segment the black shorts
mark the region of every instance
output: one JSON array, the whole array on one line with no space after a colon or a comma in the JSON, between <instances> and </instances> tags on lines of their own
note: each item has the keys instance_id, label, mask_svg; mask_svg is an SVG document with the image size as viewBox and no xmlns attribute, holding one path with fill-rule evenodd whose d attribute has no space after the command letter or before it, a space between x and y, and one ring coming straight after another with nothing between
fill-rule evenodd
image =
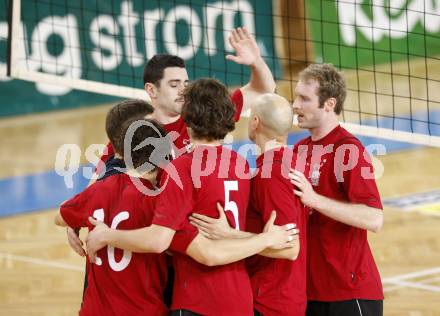
<instances>
[{"instance_id":1,"label":"black shorts","mask_svg":"<svg viewBox=\"0 0 440 316\"><path fill-rule=\"evenodd\" d=\"M371 300L353 299L355 300L342 301L330 302L312 301L308 301L306 315L309 316L338 316L342 315L347 316L383 316L383 300Z\"/></svg>"}]
</instances>

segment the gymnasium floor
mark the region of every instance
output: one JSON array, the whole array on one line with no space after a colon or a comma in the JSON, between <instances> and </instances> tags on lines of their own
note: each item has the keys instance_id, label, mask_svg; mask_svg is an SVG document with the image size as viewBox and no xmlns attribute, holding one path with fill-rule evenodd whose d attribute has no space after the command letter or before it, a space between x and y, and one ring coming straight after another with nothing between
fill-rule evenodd
<instances>
[{"instance_id":1,"label":"gymnasium floor","mask_svg":"<svg viewBox=\"0 0 440 316\"><path fill-rule=\"evenodd\" d=\"M106 142L104 131L104 118L108 105L91 108L5 119L0 120L0 145L2 149L0 176L0 315L75 315L79 307L82 292L84 260L71 251L67 244L65 230L53 225L54 208L58 203L79 191L87 181L79 175L83 170L82 166L73 178L74 189L66 189L62 178L53 173L57 149L64 143L78 144L81 149L81 164L86 164L84 150L91 144ZM440 167L438 163L440 148L430 148L380 140L387 147L387 155L378 157L384 167L384 175L377 181L385 206L385 226L379 234L369 233L370 242L383 279L385 291L385 315L440 315ZM237 127L236 139L243 139L246 122L244 118ZM379 141L375 139L362 138L364 144ZM290 137L292 143L304 133Z\"/></svg>"}]
</instances>

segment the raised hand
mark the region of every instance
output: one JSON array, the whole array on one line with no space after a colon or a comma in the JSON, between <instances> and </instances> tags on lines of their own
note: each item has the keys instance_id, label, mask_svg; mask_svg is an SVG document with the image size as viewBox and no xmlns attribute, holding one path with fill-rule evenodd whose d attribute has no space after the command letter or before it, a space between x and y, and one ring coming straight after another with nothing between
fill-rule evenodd
<instances>
[{"instance_id":1,"label":"raised hand","mask_svg":"<svg viewBox=\"0 0 440 316\"><path fill-rule=\"evenodd\" d=\"M260 50L258 46L254 37L249 33L247 29L243 27L232 30L230 35L228 39L231 45L234 49L236 55L226 55L226 59L230 60L238 64L246 65L250 66L254 64L261 59L261 55Z\"/></svg>"}]
</instances>

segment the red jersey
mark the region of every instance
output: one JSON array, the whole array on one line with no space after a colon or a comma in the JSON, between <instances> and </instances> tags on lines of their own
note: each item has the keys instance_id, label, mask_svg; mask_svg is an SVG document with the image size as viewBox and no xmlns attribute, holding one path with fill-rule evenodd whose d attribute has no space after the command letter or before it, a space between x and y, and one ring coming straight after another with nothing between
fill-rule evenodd
<instances>
[{"instance_id":1,"label":"red jersey","mask_svg":"<svg viewBox=\"0 0 440 316\"><path fill-rule=\"evenodd\" d=\"M225 206L226 214L236 229L243 229L246 224L246 212L250 191L250 182L249 167L247 161L235 152L221 146L197 146L193 152L185 154L172 161L167 168L167 176L163 177L162 181L168 180L165 189L160 195L156 206L153 224L164 226L177 231L171 249L175 251L173 258L175 270L175 277L172 310L184 309L203 315L218 315L239 316L253 315L252 292L249 279L243 261L233 263L221 266L211 267L200 264L185 254L188 246L192 240L197 234L197 230L189 224L188 217L191 213L196 212L212 217L218 217L217 202ZM177 172L179 178L174 177Z\"/></svg>"},{"instance_id":2,"label":"red jersey","mask_svg":"<svg viewBox=\"0 0 440 316\"><path fill-rule=\"evenodd\" d=\"M178 157L182 154L188 151L191 147L189 136L187 130L187 126L180 115L179 117L175 122L168 124L163 125L165 130L169 135L174 145L174 157ZM234 104L236 108L235 121L239 121L240 117L243 107L243 95L240 89L236 89L231 95L231 99ZM104 154L101 156L100 160L105 163L110 157L114 156L114 150L112 144L108 143L105 150ZM96 171L98 174L102 172L103 164L99 162Z\"/></svg>"},{"instance_id":3,"label":"red jersey","mask_svg":"<svg viewBox=\"0 0 440 316\"><path fill-rule=\"evenodd\" d=\"M161 254L141 254L124 251L107 246L96 253L99 258L97 264L87 263L88 279L88 286L85 293L80 315L167 315L168 311L163 302L163 291L166 285L167 271L165 255ZM92 228L88 221L88 216L93 216L99 220L103 221L110 227L124 230L142 228L150 225L153 217L155 198L144 195L134 186L128 175L124 174L116 174L108 177L93 184L84 191L61 205L60 210L62 217L71 228L87 227ZM150 182L140 180L148 187L152 189Z\"/></svg>"},{"instance_id":4,"label":"red jersey","mask_svg":"<svg viewBox=\"0 0 440 316\"><path fill-rule=\"evenodd\" d=\"M306 291L306 253L307 213L304 206L294 194L292 185L288 177L289 169L294 166L293 150L282 148L268 151L258 157L256 163L256 175L252 180L250 206L247 217L247 230L256 233L261 233L265 223L269 218L272 211L276 209L277 215L275 225L282 225L295 222L300 232L299 236L300 242L300 251L297 259L293 261L282 259L273 259L257 255L250 258L246 261L251 280L254 298L254 308L264 315L304 316L307 302Z\"/></svg>"},{"instance_id":5,"label":"red jersey","mask_svg":"<svg viewBox=\"0 0 440 316\"><path fill-rule=\"evenodd\" d=\"M380 276L372 255L367 239L367 231L334 220L316 211L311 210L308 228L308 271L307 288L308 300L327 301L335 301L356 299L379 300L383 299L383 292ZM312 141L311 136L299 142L295 147L298 157L297 169L304 172L312 184L315 191L319 194L335 200L365 205L376 208L383 209L375 181L370 157L358 139L339 125L327 135L318 141Z\"/></svg>"}]
</instances>

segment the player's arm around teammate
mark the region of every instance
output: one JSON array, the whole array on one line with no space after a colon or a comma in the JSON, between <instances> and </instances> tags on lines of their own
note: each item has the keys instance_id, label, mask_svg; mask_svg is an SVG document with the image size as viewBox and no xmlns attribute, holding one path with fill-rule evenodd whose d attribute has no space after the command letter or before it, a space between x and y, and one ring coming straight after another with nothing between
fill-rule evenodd
<instances>
[{"instance_id":1,"label":"player's arm around teammate","mask_svg":"<svg viewBox=\"0 0 440 316\"><path fill-rule=\"evenodd\" d=\"M229 214L219 207L219 218L215 219L201 214L193 213L190 220L207 238L240 238L261 232L263 222L267 220L272 210L277 210L277 225L295 222L300 231L294 247L288 249L278 250L271 249L262 251L258 255L246 260L246 265L250 278L253 294L253 305L257 315L276 316L280 315L291 316L304 316L307 301L306 294L306 237L308 212L298 198L293 193L293 189L288 176L289 169L295 165L296 157L291 149L287 148L287 137L293 121L293 113L291 105L286 99L274 94L265 94L255 99L251 107L251 113L248 126L250 139L260 148L262 153L256 160L256 170L252 181L249 207L247 211L246 228L250 233L239 232L230 228L227 219Z\"/></svg>"},{"instance_id":2,"label":"player's arm around teammate","mask_svg":"<svg viewBox=\"0 0 440 316\"><path fill-rule=\"evenodd\" d=\"M116 155L115 154L112 144L112 140L114 142L116 136L120 131L124 122L136 116L142 116L146 117L152 114L154 110L152 106L146 102L141 100L126 100L119 103L109 110L106 116L106 132L109 142L106 147L103 155L95 171L95 176L96 176L102 172L106 162ZM84 257L86 255L83 242L79 237L80 228L75 229L68 227L66 231L69 245L77 254ZM89 182L87 186L88 188L98 179L94 176Z\"/></svg>"},{"instance_id":3,"label":"player's arm around teammate","mask_svg":"<svg viewBox=\"0 0 440 316\"><path fill-rule=\"evenodd\" d=\"M293 113L290 104L283 98L275 94L268 93L260 96L255 99L251 106L251 112L248 129L249 138L258 146L263 154L260 159L262 164L276 151L283 151L287 143L287 136L292 124L293 118ZM221 205L217 205L219 216L218 218L213 218L197 213L193 213L190 217L191 223L198 228L205 237L212 239L247 238L254 235L253 233L233 229L229 224L223 209ZM256 194L252 194L251 203L254 198L259 195L267 195L267 200L277 200L283 197L276 195L277 185L284 186L281 174L274 170L281 171L273 167L279 167L276 162L270 161L270 157L266 164L271 164L271 170L274 172L272 180L262 179L258 174L253 180L252 191L261 191ZM260 255L275 258L295 260L298 255L300 246L297 238L294 247L281 250L267 249L261 252ZM272 208L288 215L292 206L288 206L288 211L278 209L275 207L281 207L286 208L284 204L275 205L275 203ZM274 186L274 188L261 188L261 186ZM264 156L265 151L269 155ZM262 170L257 169L260 174Z\"/></svg>"},{"instance_id":4,"label":"player's arm around teammate","mask_svg":"<svg viewBox=\"0 0 440 316\"><path fill-rule=\"evenodd\" d=\"M205 237L201 234L198 234L188 247L187 254L198 262L208 266L223 265L243 259L267 249L278 249L291 248L295 246L294 242L296 239L297 231L293 225L276 226L274 223L277 213L273 212L272 216L267 222L263 233L258 234L238 239L234 239L212 240ZM95 226L94 231L90 232L87 238L87 250L92 262L95 262L95 255L98 250L108 245L117 248L140 253L160 253L168 249L176 231L166 227L157 225L152 225L148 227L129 231L110 229L107 225L92 218L89 218L90 222Z\"/></svg>"},{"instance_id":5,"label":"player's arm around teammate","mask_svg":"<svg viewBox=\"0 0 440 316\"><path fill-rule=\"evenodd\" d=\"M134 132L126 139L118 136L116 142L112 140L115 150L115 157L109 162L105 176L87 189L61 205L60 211L55 220L56 224L75 228L82 227L92 228L88 220L88 216L96 216L110 225L124 229L134 229L150 225L152 220L156 195L144 195L137 185L141 183L147 190L154 191L157 175L157 168L159 157L170 157L171 147L168 142L161 146L139 146L145 139L156 141L162 140L166 134L161 125L153 120L146 120L141 116L132 119L124 123L121 128L121 134L125 135L127 131ZM168 315L168 310L163 299L163 292L167 279L166 259L164 255L150 255L134 254L124 251L122 261L115 261L115 252L111 249L106 249L100 253L97 265L92 265L87 261L87 278L80 315L121 315L127 313L131 315ZM132 169L147 165L144 172L135 174ZM124 143L131 138L129 155L124 149ZM126 160L120 159L123 155L130 158ZM126 164L133 166L133 168L126 168Z\"/></svg>"},{"instance_id":6,"label":"player's arm around teammate","mask_svg":"<svg viewBox=\"0 0 440 316\"><path fill-rule=\"evenodd\" d=\"M245 231L237 230L230 226L223 207L219 204L216 205L219 213L219 218L214 218L198 213L193 213L190 217L190 223L199 229L200 234L211 240L221 240L236 239L249 238L256 235L256 233ZM300 249L298 234L301 233L293 222L290 227L295 228L297 233L292 241L292 246L287 248L277 249L273 247L268 247L259 252L258 254L266 257L282 259L295 260L298 256Z\"/></svg>"},{"instance_id":7,"label":"player's arm around teammate","mask_svg":"<svg viewBox=\"0 0 440 316\"><path fill-rule=\"evenodd\" d=\"M243 98L243 108L241 112L246 110L249 106L250 101L259 94L274 91L276 85L272 73L262 57L258 46L254 37L250 34L246 28L238 28L231 31L229 40L237 55L226 55L227 59L237 63L249 66L251 70L250 80L246 85L240 88ZM67 235L69 244L72 249L81 256L85 256L85 252L83 248L83 243L79 237L79 230L74 230L67 227ZM153 96L152 101L159 104L154 106L161 113L168 113L171 111L161 111L161 104L170 99L168 94L160 93L161 99L157 98L156 94L146 88L146 91ZM182 76L179 76L180 81L179 92L187 83L188 79L185 68L179 73L186 73ZM163 117L158 113L154 113L159 117L154 117L164 124L168 123L168 118ZM175 105L176 109L180 114L180 109L177 109L178 105ZM89 185L95 181L92 179ZM106 150L110 149L107 146Z\"/></svg>"},{"instance_id":8,"label":"player's arm around teammate","mask_svg":"<svg viewBox=\"0 0 440 316\"><path fill-rule=\"evenodd\" d=\"M160 195L153 224L148 227L131 231L121 231L110 229L103 224L98 224L91 219L97 226L87 237L88 254L93 258L95 252L108 244L112 246L137 252L162 252L168 248L176 231L182 230L183 225L187 222L187 215L193 208L195 202L192 198L196 192L193 170L194 162L201 159L193 153L174 159L165 169L166 173L162 180L168 181ZM224 86L215 80L209 79L203 79L191 83L185 91L183 116L190 132L191 142L197 147L202 148L201 154L206 149L213 149L216 157L220 158L221 141L227 133L234 128L234 107ZM195 249L210 248L205 252L216 256L211 264L223 264L239 260L259 252L268 247L278 247L282 248L291 247L291 242L297 232L291 225L285 225L280 228L269 224L268 229L259 235L239 240L205 241L210 247L194 247ZM248 179L239 179L244 186L247 206ZM204 236L200 235L194 241L203 240ZM218 258L217 254L223 254L222 258ZM218 251L209 251L212 249L218 249ZM175 205L171 201L176 201Z\"/></svg>"}]
</instances>

